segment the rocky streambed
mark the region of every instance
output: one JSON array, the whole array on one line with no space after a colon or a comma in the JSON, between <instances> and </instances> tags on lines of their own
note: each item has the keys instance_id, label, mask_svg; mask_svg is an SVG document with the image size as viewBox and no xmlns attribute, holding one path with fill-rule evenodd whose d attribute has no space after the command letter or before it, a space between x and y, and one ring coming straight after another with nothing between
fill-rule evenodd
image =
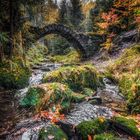
<instances>
[{"instance_id":1,"label":"rocky streambed","mask_svg":"<svg viewBox=\"0 0 140 140\"><path fill-rule=\"evenodd\" d=\"M104 87L100 88L97 89L96 94L96 95L86 98L85 101L78 103L73 103L73 104L70 110L65 115L65 116L64 120L59 120L61 121L56 123L60 126L69 138L67 139L79 139L73 135L75 135L75 133L72 129L79 124L84 121L89 121L87 120L95 119L99 117L103 117L108 119L112 117L114 114L114 110L117 111L123 111L123 109L119 109L124 105L124 98L119 91L118 86L112 81L106 78L103 79ZM17 111L19 115L19 120L9 134L6 139L9 140L36 140L41 139L40 136L40 131L43 129L46 133L49 128L55 125L50 122L50 120L42 118L36 118L31 115L24 116L24 110L26 115L28 112L26 109ZM32 72L33 70L32 75L29 80L29 86L25 88L18 91L15 97L19 99L20 102L21 98L22 100L31 86L32 86L41 84L42 82L43 75L47 72L53 71L53 70L57 69L63 65L47 62L41 64L33 67ZM50 140L55 139L54 135L56 134L58 130L52 134L51 132L46 139L46 140ZM20 115L22 116L20 119ZM63 137L65 137L64 134ZM60 140L62 139L63 140L61 137Z\"/></svg>"}]
</instances>

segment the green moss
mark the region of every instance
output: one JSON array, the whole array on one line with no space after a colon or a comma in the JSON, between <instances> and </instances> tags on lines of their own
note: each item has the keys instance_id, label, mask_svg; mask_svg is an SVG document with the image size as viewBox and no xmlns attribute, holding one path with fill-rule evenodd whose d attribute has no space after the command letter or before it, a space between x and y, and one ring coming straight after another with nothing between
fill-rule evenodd
<instances>
[{"instance_id":1,"label":"green moss","mask_svg":"<svg viewBox=\"0 0 140 140\"><path fill-rule=\"evenodd\" d=\"M45 59L46 58L46 54L48 53L47 47L45 46L41 46L43 45L36 44L35 46L30 48L27 53L26 56L26 65L29 67L39 63Z\"/></svg>"},{"instance_id":2,"label":"green moss","mask_svg":"<svg viewBox=\"0 0 140 140\"><path fill-rule=\"evenodd\" d=\"M137 91L135 91L135 95L132 96L128 101L127 108L128 106L128 111L132 113L140 113L140 82L139 85L135 85L137 86Z\"/></svg>"},{"instance_id":3,"label":"green moss","mask_svg":"<svg viewBox=\"0 0 140 140\"><path fill-rule=\"evenodd\" d=\"M70 107L71 102L74 102L78 100L78 98L81 102L81 98L77 97L76 93L69 89L68 86L58 83L46 83L48 84L43 84L36 87L31 88L28 92L24 98L21 102L21 105L27 107L34 107L37 111L40 110L52 108L57 105L60 104L62 109L66 109Z\"/></svg>"},{"instance_id":4,"label":"green moss","mask_svg":"<svg viewBox=\"0 0 140 140\"><path fill-rule=\"evenodd\" d=\"M114 120L117 124L122 126L125 127L126 130L134 136L139 137L140 137L140 132L136 126L138 124L132 119L128 119L124 117L114 117Z\"/></svg>"},{"instance_id":5,"label":"green moss","mask_svg":"<svg viewBox=\"0 0 140 140\"><path fill-rule=\"evenodd\" d=\"M100 119L95 119L97 120L85 121L81 123L77 126L77 130L81 136L82 136L83 140L87 140L88 135L93 135L102 133L107 130L108 126L108 125L107 121L103 120L105 121L101 121Z\"/></svg>"},{"instance_id":6,"label":"green moss","mask_svg":"<svg viewBox=\"0 0 140 140\"><path fill-rule=\"evenodd\" d=\"M72 102L77 102L75 103L79 102L84 101L87 96L79 93L74 93L73 91L72 96Z\"/></svg>"},{"instance_id":7,"label":"green moss","mask_svg":"<svg viewBox=\"0 0 140 140\"><path fill-rule=\"evenodd\" d=\"M91 96L95 94L95 90L93 90L89 88L84 88L82 92L83 95Z\"/></svg>"},{"instance_id":8,"label":"green moss","mask_svg":"<svg viewBox=\"0 0 140 140\"><path fill-rule=\"evenodd\" d=\"M117 140L117 137L113 136L115 135L111 133L103 133L101 134L95 135L93 139L94 140Z\"/></svg>"},{"instance_id":9,"label":"green moss","mask_svg":"<svg viewBox=\"0 0 140 140\"><path fill-rule=\"evenodd\" d=\"M0 64L0 86L5 88L8 89L19 89L24 87L28 84L28 80L30 75L29 69L25 66L24 65L20 59L15 59L11 61L7 61Z\"/></svg>"},{"instance_id":10,"label":"green moss","mask_svg":"<svg viewBox=\"0 0 140 140\"><path fill-rule=\"evenodd\" d=\"M98 73L97 72L93 66L89 65L84 65L82 66L72 66L59 68L58 70L51 72L45 76L43 81L45 82L43 83L48 82L59 82L65 84L67 84L71 90L72 89L74 91L83 91L84 88L88 88L96 90L99 85Z\"/></svg>"},{"instance_id":11,"label":"green moss","mask_svg":"<svg viewBox=\"0 0 140 140\"><path fill-rule=\"evenodd\" d=\"M68 140L68 138L64 132L58 127L54 125L51 126L47 128L42 128L39 133L39 140L43 140L50 139L49 137L53 137L53 140Z\"/></svg>"},{"instance_id":12,"label":"green moss","mask_svg":"<svg viewBox=\"0 0 140 140\"><path fill-rule=\"evenodd\" d=\"M123 55L113 64L111 65L109 69L109 73L111 73L114 78L118 80L120 90L125 97L126 97L127 101L127 106L129 114L130 113L140 113L140 92L140 87L139 89L140 83L140 62L140 45L135 45L125 51Z\"/></svg>"},{"instance_id":13,"label":"green moss","mask_svg":"<svg viewBox=\"0 0 140 140\"><path fill-rule=\"evenodd\" d=\"M63 55L57 55L50 57L50 60L54 62L65 63L70 63L74 64L79 62L80 61L80 57L77 51L73 50L68 53L69 54Z\"/></svg>"},{"instance_id":14,"label":"green moss","mask_svg":"<svg viewBox=\"0 0 140 140\"><path fill-rule=\"evenodd\" d=\"M40 98L42 91L40 89L34 88L30 88L28 92L27 93L26 97L21 101L20 105L25 107L36 106L38 103L39 105L40 99Z\"/></svg>"},{"instance_id":15,"label":"green moss","mask_svg":"<svg viewBox=\"0 0 140 140\"><path fill-rule=\"evenodd\" d=\"M51 107L51 104L59 104L60 102L60 104L62 108L62 109L67 108L71 105L70 104L72 98L71 94L72 96L72 92L67 86L59 84L60 83L52 83L52 88L54 91L52 92L54 92L50 97L50 101L49 99L48 103Z\"/></svg>"}]
</instances>

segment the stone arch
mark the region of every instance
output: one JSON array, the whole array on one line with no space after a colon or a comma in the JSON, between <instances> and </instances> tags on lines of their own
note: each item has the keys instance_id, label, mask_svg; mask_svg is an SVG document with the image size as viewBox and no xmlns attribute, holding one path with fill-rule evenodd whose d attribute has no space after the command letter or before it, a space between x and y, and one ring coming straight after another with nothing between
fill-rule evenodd
<instances>
[{"instance_id":1,"label":"stone arch","mask_svg":"<svg viewBox=\"0 0 140 140\"><path fill-rule=\"evenodd\" d=\"M83 36L80 35L82 34L79 34L64 25L60 24L51 24L49 25L48 25L42 28L34 28L32 31L32 32L35 36L35 40L38 40L43 37L50 34L57 34L65 38L68 42L72 43L75 49L80 53L83 58L86 58L87 56L86 52L84 48L83 40Z\"/></svg>"}]
</instances>

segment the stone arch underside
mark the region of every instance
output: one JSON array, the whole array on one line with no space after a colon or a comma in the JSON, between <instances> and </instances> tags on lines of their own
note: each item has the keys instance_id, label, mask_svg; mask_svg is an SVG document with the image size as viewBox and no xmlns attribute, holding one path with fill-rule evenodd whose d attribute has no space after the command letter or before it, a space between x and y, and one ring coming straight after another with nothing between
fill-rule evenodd
<instances>
[{"instance_id":1,"label":"stone arch underside","mask_svg":"<svg viewBox=\"0 0 140 140\"><path fill-rule=\"evenodd\" d=\"M73 31L69 28L63 25L59 24L50 24L52 25L48 25L42 28L33 28L35 29L31 32L35 35L35 40L40 40L38 39L42 38L47 35L52 34L57 34L65 38L68 42L73 44L74 48L78 51L83 58L84 58L88 57L85 48L84 50L85 45L83 39L84 41L84 36Z\"/></svg>"}]
</instances>

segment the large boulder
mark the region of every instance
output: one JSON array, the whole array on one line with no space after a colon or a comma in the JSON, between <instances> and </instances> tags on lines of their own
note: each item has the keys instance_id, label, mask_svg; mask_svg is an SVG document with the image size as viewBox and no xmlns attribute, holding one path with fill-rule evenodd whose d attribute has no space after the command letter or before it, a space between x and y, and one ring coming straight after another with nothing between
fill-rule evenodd
<instances>
[{"instance_id":1,"label":"large boulder","mask_svg":"<svg viewBox=\"0 0 140 140\"><path fill-rule=\"evenodd\" d=\"M26 107L33 107L34 111L39 112L43 110L45 110L52 109L50 110L55 111L56 107L60 106L61 110L64 110L69 108L72 102L76 102L83 101L87 95L85 95L78 93L73 92L68 86L60 83L45 83L47 84L43 84L30 88L26 95L21 102L21 106Z\"/></svg>"},{"instance_id":2,"label":"large boulder","mask_svg":"<svg viewBox=\"0 0 140 140\"><path fill-rule=\"evenodd\" d=\"M95 68L91 65L83 65L81 66L73 66L63 67L57 70L53 71L48 74L45 75L43 81L44 83L49 82L59 82L67 85L74 91L83 91L84 88L89 88L94 90L98 89L97 88L100 84L100 77L99 79L98 73Z\"/></svg>"}]
</instances>

